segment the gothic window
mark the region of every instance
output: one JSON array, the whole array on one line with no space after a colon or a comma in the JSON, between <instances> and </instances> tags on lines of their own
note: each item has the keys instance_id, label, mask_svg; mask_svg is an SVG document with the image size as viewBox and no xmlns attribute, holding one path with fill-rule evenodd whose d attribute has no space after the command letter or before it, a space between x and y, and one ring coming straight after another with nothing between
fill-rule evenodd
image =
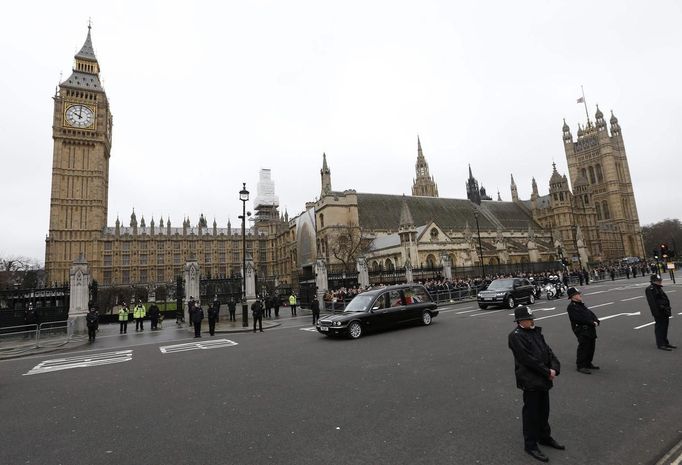
<instances>
[{"instance_id":1,"label":"gothic window","mask_svg":"<svg viewBox=\"0 0 682 465\"><path fill-rule=\"evenodd\" d=\"M596 180L594 168L593 166L588 166L590 184L595 184L596 182Z\"/></svg>"},{"instance_id":2,"label":"gothic window","mask_svg":"<svg viewBox=\"0 0 682 465\"><path fill-rule=\"evenodd\" d=\"M130 264L130 255L128 254L123 254L122 257L122 265L125 266L129 266Z\"/></svg>"},{"instance_id":3,"label":"gothic window","mask_svg":"<svg viewBox=\"0 0 682 465\"><path fill-rule=\"evenodd\" d=\"M205 253L205 258L204 262L207 263L207 264L212 262L212 257L211 253Z\"/></svg>"},{"instance_id":4,"label":"gothic window","mask_svg":"<svg viewBox=\"0 0 682 465\"><path fill-rule=\"evenodd\" d=\"M394 271L395 268L393 263L390 259L386 259L385 262L385 269L388 271Z\"/></svg>"},{"instance_id":5,"label":"gothic window","mask_svg":"<svg viewBox=\"0 0 682 465\"><path fill-rule=\"evenodd\" d=\"M603 201L602 204L603 213L604 219L610 219L610 214L609 207L607 201Z\"/></svg>"},{"instance_id":6,"label":"gothic window","mask_svg":"<svg viewBox=\"0 0 682 465\"><path fill-rule=\"evenodd\" d=\"M130 282L130 272L129 270L126 270L122 271L122 283L125 284L129 284Z\"/></svg>"},{"instance_id":7,"label":"gothic window","mask_svg":"<svg viewBox=\"0 0 682 465\"><path fill-rule=\"evenodd\" d=\"M597 220L602 220L602 213L601 204L597 202L596 205L596 210Z\"/></svg>"},{"instance_id":8,"label":"gothic window","mask_svg":"<svg viewBox=\"0 0 682 465\"><path fill-rule=\"evenodd\" d=\"M148 255L145 253L141 253L139 257L140 257L140 264L143 265L147 265L148 263Z\"/></svg>"},{"instance_id":9,"label":"gothic window","mask_svg":"<svg viewBox=\"0 0 682 465\"><path fill-rule=\"evenodd\" d=\"M432 228L430 232L430 235L433 240L439 239L438 238L439 233L437 228Z\"/></svg>"},{"instance_id":10,"label":"gothic window","mask_svg":"<svg viewBox=\"0 0 682 465\"><path fill-rule=\"evenodd\" d=\"M226 253L222 252L219 255L219 259L220 263L226 263Z\"/></svg>"},{"instance_id":11,"label":"gothic window","mask_svg":"<svg viewBox=\"0 0 682 465\"><path fill-rule=\"evenodd\" d=\"M130 243L128 242L123 242L121 246L121 249L124 251L129 251L130 249Z\"/></svg>"},{"instance_id":12,"label":"gothic window","mask_svg":"<svg viewBox=\"0 0 682 465\"><path fill-rule=\"evenodd\" d=\"M104 265L105 267L109 267L112 266L112 256L110 255L104 255Z\"/></svg>"},{"instance_id":13,"label":"gothic window","mask_svg":"<svg viewBox=\"0 0 682 465\"><path fill-rule=\"evenodd\" d=\"M559 196L560 201L564 201L564 196L562 191L561 193L560 191Z\"/></svg>"},{"instance_id":14,"label":"gothic window","mask_svg":"<svg viewBox=\"0 0 682 465\"><path fill-rule=\"evenodd\" d=\"M582 176L586 178L587 180L587 170L584 168L582 168L581 171Z\"/></svg>"},{"instance_id":15,"label":"gothic window","mask_svg":"<svg viewBox=\"0 0 682 465\"><path fill-rule=\"evenodd\" d=\"M174 253L173 263L176 264L180 264L181 262L181 257L180 253Z\"/></svg>"},{"instance_id":16,"label":"gothic window","mask_svg":"<svg viewBox=\"0 0 682 465\"><path fill-rule=\"evenodd\" d=\"M163 265L164 263L164 256L161 254L157 256L157 265Z\"/></svg>"},{"instance_id":17,"label":"gothic window","mask_svg":"<svg viewBox=\"0 0 682 465\"><path fill-rule=\"evenodd\" d=\"M173 246L174 250L180 250L180 242L174 242Z\"/></svg>"},{"instance_id":18,"label":"gothic window","mask_svg":"<svg viewBox=\"0 0 682 465\"><path fill-rule=\"evenodd\" d=\"M589 205L589 197L588 195L584 195L584 205Z\"/></svg>"},{"instance_id":19,"label":"gothic window","mask_svg":"<svg viewBox=\"0 0 682 465\"><path fill-rule=\"evenodd\" d=\"M147 242L145 241L143 241L139 243L139 246L140 250L147 250Z\"/></svg>"},{"instance_id":20,"label":"gothic window","mask_svg":"<svg viewBox=\"0 0 682 465\"><path fill-rule=\"evenodd\" d=\"M324 228L324 214L320 214L320 227L323 228Z\"/></svg>"},{"instance_id":21,"label":"gothic window","mask_svg":"<svg viewBox=\"0 0 682 465\"><path fill-rule=\"evenodd\" d=\"M112 243L111 241L107 241L105 242L104 243L104 251L108 252L112 251Z\"/></svg>"},{"instance_id":22,"label":"gothic window","mask_svg":"<svg viewBox=\"0 0 682 465\"><path fill-rule=\"evenodd\" d=\"M600 164L597 164L596 167L596 174L598 182L602 182L603 181L603 177L602 168Z\"/></svg>"},{"instance_id":23,"label":"gothic window","mask_svg":"<svg viewBox=\"0 0 682 465\"><path fill-rule=\"evenodd\" d=\"M435 268L436 265L436 261L434 256L430 254L431 255L428 255L426 260L427 268L431 269Z\"/></svg>"},{"instance_id":24,"label":"gothic window","mask_svg":"<svg viewBox=\"0 0 682 465\"><path fill-rule=\"evenodd\" d=\"M140 273L140 281L143 283L147 283L148 280L147 275L147 270L141 270Z\"/></svg>"}]
</instances>

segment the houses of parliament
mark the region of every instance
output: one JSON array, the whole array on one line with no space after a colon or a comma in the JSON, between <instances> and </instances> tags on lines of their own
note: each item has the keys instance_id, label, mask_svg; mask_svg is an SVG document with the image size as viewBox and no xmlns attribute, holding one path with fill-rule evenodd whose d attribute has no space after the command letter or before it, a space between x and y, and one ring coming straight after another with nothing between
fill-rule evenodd
<instances>
[{"instance_id":1,"label":"houses of parliament","mask_svg":"<svg viewBox=\"0 0 682 465\"><path fill-rule=\"evenodd\" d=\"M296 286L299 273L323 258L329 267L353 269L360 255L371 269L399 269L407 266L440 267L447 261L457 268L487 264L547 262L566 257L574 268L630 256L645 256L623 136L617 118L611 114L608 124L598 107L594 119L579 127L575 138L566 122L563 126L563 143L569 171L567 176L553 167L547 193L541 194L533 178L531 199L520 199L513 175L510 179L511 201L493 200L475 178L469 166L466 199L441 198L419 141L411 196L357 192L352 188L333 190L330 164L323 154L319 198L306 204L303 212L293 217L280 213L270 170L262 170L254 208L254 222L246 229L246 255L253 260L258 275ZM100 83L100 67L92 45L90 27L85 42L77 54L71 75L60 83L54 97L53 130L53 156L49 232L46 239L45 267L48 283L68 282L70 266L80 255L87 260L93 278L103 285L154 285L173 282L189 259L198 260L203 276L222 277L241 275L242 235L240 226L210 224L202 214L194 221L184 217L177 227L171 218L147 219L133 211L126 226L117 217L114 226L107 226L109 165L112 143L113 119L105 90Z\"/></svg>"}]
</instances>

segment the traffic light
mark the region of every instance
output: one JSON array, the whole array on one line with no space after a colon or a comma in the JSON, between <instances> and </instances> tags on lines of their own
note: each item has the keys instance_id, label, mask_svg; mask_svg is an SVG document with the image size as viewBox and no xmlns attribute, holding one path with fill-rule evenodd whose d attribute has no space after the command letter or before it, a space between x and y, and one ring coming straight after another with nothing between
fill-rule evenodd
<instances>
[{"instance_id":1,"label":"traffic light","mask_svg":"<svg viewBox=\"0 0 682 465\"><path fill-rule=\"evenodd\" d=\"M659 250L655 248L654 248L652 253L654 258L657 260L659 259Z\"/></svg>"},{"instance_id":2,"label":"traffic light","mask_svg":"<svg viewBox=\"0 0 682 465\"><path fill-rule=\"evenodd\" d=\"M668 248L667 244L663 243L665 244L661 244L660 249L660 253L662 258L667 258L669 254L668 253Z\"/></svg>"}]
</instances>

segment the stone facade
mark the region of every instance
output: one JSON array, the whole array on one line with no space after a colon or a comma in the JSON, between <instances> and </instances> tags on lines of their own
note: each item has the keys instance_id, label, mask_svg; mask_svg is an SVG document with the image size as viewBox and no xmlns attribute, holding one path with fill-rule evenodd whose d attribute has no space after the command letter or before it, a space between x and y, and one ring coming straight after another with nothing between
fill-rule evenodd
<instances>
[{"instance_id":1,"label":"stone facade","mask_svg":"<svg viewBox=\"0 0 682 465\"><path fill-rule=\"evenodd\" d=\"M322 259L328 269L363 270L441 266L468 267L487 264L554 262L561 256L571 259L574 268L593 262L643 254L641 234L622 135L617 119L612 115L610 134L598 109L595 122L579 128L575 142L566 123L562 130L572 189L566 175L559 174L554 166L547 195L541 196L533 179L531 200L521 200L512 175L511 182L512 202L493 201L468 169L467 199L441 199L419 141L411 196L359 193L352 189L333 191L327 155L323 154L319 200L307 203L304 212L290 220L286 212L281 216L269 172L262 172L254 224L242 232L241 226L218 227L215 219L210 227L203 213L195 224L185 217L180 227L172 226L170 218L147 221L133 211L127 227L117 218L114 227L107 227L109 161L111 149L113 120L105 91L99 81L99 67L88 30L86 41L76 57L72 75L60 84L54 99L53 130L54 143L49 234L46 240L46 270L48 283L67 283L72 262L82 256L89 264L90 277L105 285L148 285L172 283L188 261L195 259L204 277L241 276L242 238L246 241L246 255L252 259L258 278L296 285L300 271L312 275Z\"/></svg>"}]
</instances>

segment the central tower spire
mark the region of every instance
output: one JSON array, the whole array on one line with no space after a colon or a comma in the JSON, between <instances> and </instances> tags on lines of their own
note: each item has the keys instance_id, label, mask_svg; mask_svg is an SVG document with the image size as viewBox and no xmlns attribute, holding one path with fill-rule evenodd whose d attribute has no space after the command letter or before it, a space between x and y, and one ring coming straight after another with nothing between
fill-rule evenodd
<instances>
[{"instance_id":1,"label":"central tower spire","mask_svg":"<svg viewBox=\"0 0 682 465\"><path fill-rule=\"evenodd\" d=\"M412 192L412 196L419 196L438 197L438 191L437 186L432 176L429 175L429 168L424 156L421 145L419 135L418 137L418 153L417 160L415 165L416 177L413 181Z\"/></svg>"}]
</instances>

